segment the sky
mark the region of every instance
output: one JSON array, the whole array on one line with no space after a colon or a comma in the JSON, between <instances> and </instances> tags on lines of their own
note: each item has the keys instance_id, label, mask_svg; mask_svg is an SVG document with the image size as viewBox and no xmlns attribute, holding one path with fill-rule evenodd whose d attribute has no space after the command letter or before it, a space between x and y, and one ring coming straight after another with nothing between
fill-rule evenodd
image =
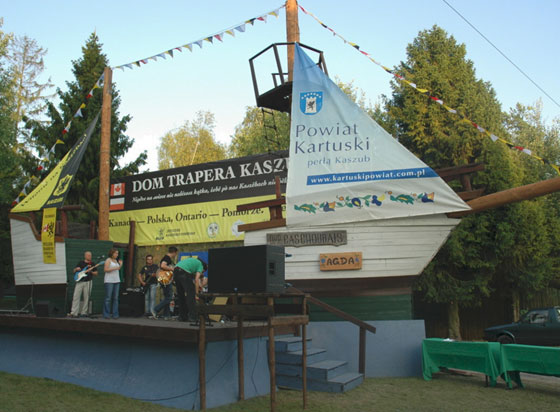
<instances>
[{"instance_id":1,"label":"sky","mask_svg":"<svg viewBox=\"0 0 560 412\"><path fill-rule=\"evenodd\" d=\"M224 31L283 6L283 0L214 0L210 2L180 0L130 0L85 2L28 0L24 1L0 0L0 15L4 20L3 31L33 38L47 50L43 79L50 78L54 86L66 91L66 82L73 81L72 62L82 57L81 49L92 32L96 32L112 67L143 59ZM136 141L122 162L131 161L143 151L148 152L148 164L143 170L157 170L158 156L157 151L162 135L195 119L197 111L206 110L214 113L216 121L215 135L219 142L229 145L236 126L242 122L247 107L256 105L248 60L273 43L286 41L285 10L281 9L278 18L269 15L266 22L256 22L243 33L236 31L235 38L225 34L223 42L204 42L202 49L195 45L192 51L174 52L174 58L158 59L140 67L113 71L113 81L121 96L120 114L133 116L126 133ZM381 64L393 68L406 59L406 47L419 33L437 24L467 48L467 58L473 61L477 77L491 83L505 112L517 104L532 105L541 98L544 120L549 124L560 115L560 108L509 62L442 0L401 0L394 2L375 0L302 0L298 3L347 40L357 44ZM558 51L560 3L556 0L446 0L452 6L556 101L560 103L560 83L557 78L560 59ZM323 51L330 77L350 82L363 91L373 105L384 95L391 96L391 76L360 53L300 11L299 16L300 42ZM263 79L267 79L274 70L266 56L257 67Z\"/></svg>"}]
</instances>

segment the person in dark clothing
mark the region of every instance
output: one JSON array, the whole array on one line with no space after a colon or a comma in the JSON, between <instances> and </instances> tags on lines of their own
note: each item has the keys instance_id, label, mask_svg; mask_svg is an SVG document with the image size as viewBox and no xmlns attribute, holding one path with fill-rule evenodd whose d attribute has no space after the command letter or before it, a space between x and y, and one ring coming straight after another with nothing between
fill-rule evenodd
<instances>
[{"instance_id":1,"label":"person in dark clothing","mask_svg":"<svg viewBox=\"0 0 560 412\"><path fill-rule=\"evenodd\" d=\"M153 309L152 314L153 318L157 318L157 315L163 308L164 312L163 314L165 319L170 319L170 312L169 305L172 299L173 295L173 286L171 280L166 284L162 284L163 291L164 295L164 299ZM173 271L174 265L174 260L179 252L176 247L171 246L168 250L168 253L161 259L159 267L160 274L163 271L168 272ZM163 277L160 275L158 275L158 277Z\"/></svg>"},{"instance_id":2,"label":"person in dark clothing","mask_svg":"<svg viewBox=\"0 0 560 412\"><path fill-rule=\"evenodd\" d=\"M155 306L156 295L157 289L157 275L158 265L153 263L153 255L146 255L146 265L144 265L140 272L137 276L140 283L144 291L145 297L145 314L149 316L153 310Z\"/></svg>"},{"instance_id":3,"label":"person in dark clothing","mask_svg":"<svg viewBox=\"0 0 560 412\"><path fill-rule=\"evenodd\" d=\"M200 280L204 271L202 261L197 258L189 257L178 262L174 270L174 278L176 283L178 296L180 304L180 321L189 321L193 322L197 320L196 301L197 296L200 290L201 280Z\"/></svg>"}]
</instances>

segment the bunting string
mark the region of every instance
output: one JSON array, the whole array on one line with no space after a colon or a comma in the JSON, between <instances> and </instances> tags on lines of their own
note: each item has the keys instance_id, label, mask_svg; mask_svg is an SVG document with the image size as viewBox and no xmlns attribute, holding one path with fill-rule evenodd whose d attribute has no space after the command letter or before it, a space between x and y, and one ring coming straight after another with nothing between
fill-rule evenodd
<instances>
[{"instance_id":1,"label":"bunting string","mask_svg":"<svg viewBox=\"0 0 560 412\"><path fill-rule=\"evenodd\" d=\"M160 59L166 60L167 56L173 58L175 52L181 52L185 49L191 52L193 51L193 46L195 45L202 49L205 41L213 45L215 40L223 42L226 37L226 34L235 37L235 32L244 33L248 24L253 26L255 22L260 21L266 23L268 16L278 17L281 9L286 5L282 5L274 10L256 17L246 20L242 23L233 26L197 40L166 50L151 56L128 63L113 67L112 69L120 69L124 71L125 68L132 69L135 67L140 67L147 64L151 61L157 62Z\"/></svg>"},{"instance_id":2,"label":"bunting string","mask_svg":"<svg viewBox=\"0 0 560 412\"><path fill-rule=\"evenodd\" d=\"M443 100L433 95L428 89L420 88L414 83L408 80L394 70L392 70L374 59L368 52L361 50L359 45L349 41L335 31L320 20L313 14L299 5L298 5L304 14L309 15L323 27L331 32L335 36L341 39L344 43L349 45L366 57L372 62L380 67L399 81L411 87L431 100L441 106L450 113L454 114L462 118L463 121L469 124L483 134L490 138L494 142L499 141L510 148L526 154L538 160L547 165L550 165L560 176L560 166L545 158L539 156L528 148L514 144L492 133L468 118L463 114L445 104Z\"/></svg>"},{"instance_id":3,"label":"bunting string","mask_svg":"<svg viewBox=\"0 0 560 412\"><path fill-rule=\"evenodd\" d=\"M260 21L266 23L268 16L278 17L281 9L286 5L284 5L264 14L246 20L242 23L235 25L221 31L194 41L164 51L149 57L121 65L112 67L113 70L118 69L124 70L126 68L133 69L135 66L140 67L143 65L148 64L150 60L158 61L158 58L166 60L166 56L174 57L174 52L183 52L183 48L193 52L193 44L202 49L204 42L208 42L212 44L216 40L220 42L224 41L226 34L235 37L235 32L244 33L248 24L252 25ZM34 175L41 172L44 168L50 155L54 153L57 145L65 143L62 139L57 139L44 158L41 159L39 164L34 173L26 183L16 199L12 203L12 207L19 203L28 193L28 191L33 181L39 178ZM62 136L68 133L72 124L73 119L77 117L83 117L82 110L86 108L86 103L82 103L73 116L71 120L67 123L62 132ZM102 74L93 87L86 96L86 101L90 99L93 95L94 91L102 86L104 75Z\"/></svg>"},{"instance_id":4,"label":"bunting string","mask_svg":"<svg viewBox=\"0 0 560 412\"><path fill-rule=\"evenodd\" d=\"M26 183L16 199L12 203L12 207L18 204L28 193L29 187L31 186L32 182L40 178L34 174L39 174L44 168L50 157L55 151L56 145L63 145L66 143L59 137L49 150L46 156L41 159L35 171ZM96 82L92 89L88 93L85 98L87 102L93 95L94 91L103 85L104 75L103 73ZM78 117L83 118L82 109L86 109L86 103L82 103L78 109L72 117L72 119ZM72 123L71 119L66 125L62 131L62 137L69 132Z\"/></svg>"}]
</instances>

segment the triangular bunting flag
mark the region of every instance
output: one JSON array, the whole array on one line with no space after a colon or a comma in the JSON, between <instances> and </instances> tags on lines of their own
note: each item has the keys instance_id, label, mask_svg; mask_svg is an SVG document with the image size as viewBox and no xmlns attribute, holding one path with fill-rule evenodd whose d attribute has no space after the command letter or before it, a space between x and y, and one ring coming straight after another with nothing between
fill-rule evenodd
<instances>
[{"instance_id":1,"label":"triangular bunting flag","mask_svg":"<svg viewBox=\"0 0 560 412\"><path fill-rule=\"evenodd\" d=\"M221 42L222 42L223 33L218 34L214 35L215 38Z\"/></svg>"},{"instance_id":2,"label":"triangular bunting flag","mask_svg":"<svg viewBox=\"0 0 560 412\"><path fill-rule=\"evenodd\" d=\"M231 35L231 36L235 37L234 31L232 30L227 30L226 33Z\"/></svg>"},{"instance_id":3,"label":"triangular bunting flag","mask_svg":"<svg viewBox=\"0 0 560 412\"><path fill-rule=\"evenodd\" d=\"M254 25L254 20L255 22L256 18L253 18L248 20L244 23L247 23L253 25Z\"/></svg>"},{"instance_id":4,"label":"triangular bunting flag","mask_svg":"<svg viewBox=\"0 0 560 412\"><path fill-rule=\"evenodd\" d=\"M288 226L316 226L320 225L414 216L430 215L470 209L436 173L397 141L351 100L303 51L297 44L295 50L291 120L286 212Z\"/></svg>"},{"instance_id":5,"label":"triangular bunting flag","mask_svg":"<svg viewBox=\"0 0 560 412\"><path fill-rule=\"evenodd\" d=\"M133 68L131 63L124 65L126 67L132 70Z\"/></svg>"},{"instance_id":6,"label":"triangular bunting flag","mask_svg":"<svg viewBox=\"0 0 560 412\"><path fill-rule=\"evenodd\" d=\"M171 49L166 52L167 53L172 57L173 57L173 50Z\"/></svg>"},{"instance_id":7,"label":"triangular bunting flag","mask_svg":"<svg viewBox=\"0 0 560 412\"><path fill-rule=\"evenodd\" d=\"M83 117L82 115L81 108L79 109L78 110L74 116L75 117Z\"/></svg>"},{"instance_id":8,"label":"triangular bunting flag","mask_svg":"<svg viewBox=\"0 0 560 412\"><path fill-rule=\"evenodd\" d=\"M204 39L204 40L209 42L212 43L213 43L212 36L210 36Z\"/></svg>"},{"instance_id":9,"label":"triangular bunting flag","mask_svg":"<svg viewBox=\"0 0 560 412\"><path fill-rule=\"evenodd\" d=\"M156 56L163 58L164 59L166 59L165 53L161 53Z\"/></svg>"},{"instance_id":10,"label":"triangular bunting flag","mask_svg":"<svg viewBox=\"0 0 560 412\"><path fill-rule=\"evenodd\" d=\"M59 139L57 139L55 143L55 145L58 144L64 144L64 141L63 141Z\"/></svg>"},{"instance_id":11,"label":"triangular bunting flag","mask_svg":"<svg viewBox=\"0 0 560 412\"><path fill-rule=\"evenodd\" d=\"M245 24L241 24L243 25L240 25L234 28L236 30L240 32L245 32L246 29Z\"/></svg>"},{"instance_id":12,"label":"triangular bunting flag","mask_svg":"<svg viewBox=\"0 0 560 412\"><path fill-rule=\"evenodd\" d=\"M193 42L196 44L201 48L203 47L203 41L201 40L197 40L199 41Z\"/></svg>"},{"instance_id":13,"label":"triangular bunting flag","mask_svg":"<svg viewBox=\"0 0 560 412\"><path fill-rule=\"evenodd\" d=\"M183 45L183 47L187 48L188 50L192 52L192 43L187 44Z\"/></svg>"}]
</instances>

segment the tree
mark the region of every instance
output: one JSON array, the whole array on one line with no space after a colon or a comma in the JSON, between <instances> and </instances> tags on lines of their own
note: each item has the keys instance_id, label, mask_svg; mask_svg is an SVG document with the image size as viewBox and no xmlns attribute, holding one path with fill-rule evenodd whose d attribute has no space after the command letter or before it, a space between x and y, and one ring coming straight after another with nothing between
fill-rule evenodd
<instances>
[{"instance_id":1,"label":"tree","mask_svg":"<svg viewBox=\"0 0 560 412\"><path fill-rule=\"evenodd\" d=\"M12 36L2 31L3 22L0 17L0 247L3 252L0 256L0 298L4 286L13 282L12 276L13 272L11 252L10 229L8 215L12 202L16 195L14 182L20 173L19 160L16 138L14 132L12 119L13 103L9 97L12 92L13 84L10 71L6 68L7 60L7 48Z\"/></svg>"},{"instance_id":2,"label":"tree","mask_svg":"<svg viewBox=\"0 0 560 412\"><path fill-rule=\"evenodd\" d=\"M475 129L459 115L453 115L408 85L393 80L391 85L393 90L391 98L387 100L388 124L392 125L394 134L405 146L433 168L438 168L461 165L476 162L483 162L487 165L485 173L479 173L474 183L484 187L491 193L515 185L515 166L507 149L493 142ZM415 287L427 300L448 304L449 337L460 338L459 306L466 306L480 303L480 298L491 293L491 279L500 260L495 247L495 236L500 237L509 228L501 224L505 207L499 211L491 211L469 216L463 219L434 259L417 280ZM499 135L504 133L500 105L490 84L476 78L474 63L466 58L466 46L458 43L441 28L435 26L428 30L422 31L407 48L407 60L399 65L396 70L400 75L443 100L447 106L457 109L459 113Z\"/></svg>"},{"instance_id":3,"label":"tree","mask_svg":"<svg viewBox=\"0 0 560 412\"><path fill-rule=\"evenodd\" d=\"M520 313L520 294L527 295L546 288L560 279L560 260L556 249L560 239L560 210L558 206L560 195L556 193L519 204L512 205L507 224L510 229L500 241L502 261L497 270L496 282L501 285L500 290L510 295L513 303L513 317L517 319ZM517 145L531 148L537 154L555 163L560 160L560 142L557 122L549 128L544 124L541 114L541 103L537 102L534 106L526 106L519 104L506 115L505 124L510 134L510 141ZM522 184L527 184L552 177L556 174L552 168L533 158L522 153L516 153L517 173Z\"/></svg>"},{"instance_id":4,"label":"tree","mask_svg":"<svg viewBox=\"0 0 560 412\"><path fill-rule=\"evenodd\" d=\"M221 160L226 158L226 151L225 147L215 140L214 130L215 124L214 116L211 112L205 111L199 111L196 115L196 119L192 121L186 121L182 127L175 131L171 131L165 134L161 139L161 143L158 152L160 170L177 167L208 162Z\"/></svg>"},{"instance_id":5,"label":"tree","mask_svg":"<svg viewBox=\"0 0 560 412\"><path fill-rule=\"evenodd\" d=\"M45 83L40 83L38 79L44 69L44 61L43 59L48 51L39 46L35 40L26 36L14 38L9 47L9 59L11 66L14 84L15 84L12 97L14 103L13 119L16 132L19 135L20 130L19 123L29 118L35 118L42 113L46 106L46 98L52 97L44 94L52 85L49 80ZM23 141L27 140L25 136L21 136Z\"/></svg>"},{"instance_id":6,"label":"tree","mask_svg":"<svg viewBox=\"0 0 560 412\"><path fill-rule=\"evenodd\" d=\"M67 91L56 89L60 102L58 109L50 101L47 105L47 116L51 122L47 126L36 120L28 121L26 126L32 131L31 136L41 157L46 157L50 148L54 145L57 139L64 140L65 145L57 145L55 156L48 164L46 172L56 164L83 134L89 124L101 109L102 103L102 90L94 90L91 98L86 98L109 63L102 51L102 46L96 34L92 33L82 48L82 57L72 62L75 80L66 82ZM97 219L99 186L99 153L101 124L98 122L67 197L66 203L84 205L85 211L76 214L75 218L84 222ZM126 115L121 118L119 114L120 96L113 82L112 89L112 104L110 149L111 153L110 167L112 176L121 176L137 173L140 166L146 164L147 153L142 153L133 162L120 166L119 161L133 144L134 140L125 134L130 117ZM84 102L87 106L81 110L82 117L73 117ZM62 132L69 121L72 121L69 132L63 135Z\"/></svg>"},{"instance_id":7,"label":"tree","mask_svg":"<svg viewBox=\"0 0 560 412\"><path fill-rule=\"evenodd\" d=\"M280 150L287 150L289 147L290 119L287 113L275 111L271 111L267 114L259 108L254 106L250 106L246 108L245 116L241 124L237 125L229 147L230 158L240 157L265 153Z\"/></svg>"}]
</instances>

